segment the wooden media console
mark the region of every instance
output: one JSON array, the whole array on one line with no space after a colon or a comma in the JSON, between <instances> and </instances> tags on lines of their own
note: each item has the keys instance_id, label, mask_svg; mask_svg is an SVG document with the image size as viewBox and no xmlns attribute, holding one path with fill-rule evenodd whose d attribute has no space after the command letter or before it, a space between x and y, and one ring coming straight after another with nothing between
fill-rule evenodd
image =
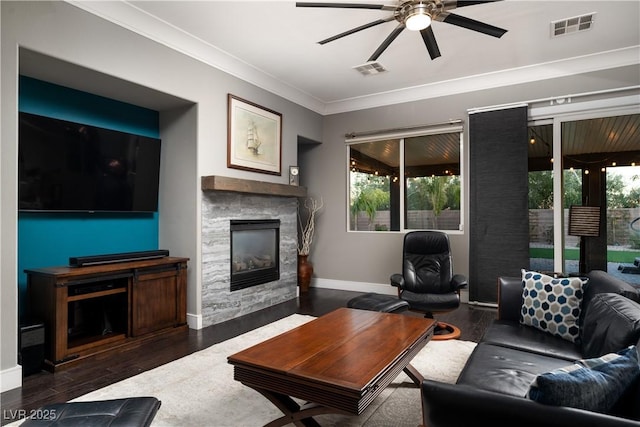
<instances>
[{"instance_id":1,"label":"wooden media console","mask_svg":"<svg viewBox=\"0 0 640 427\"><path fill-rule=\"evenodd\" d=\"M143 340L179 330L187 331L186 318L187 258L165 257L156 259L122 262L82 267L55 267L25 270L27 277L27 310L30 317L40 319L45 325L45 367L52 371L65 367L103 352L121 349L130 345L138 345Z\"/></svg>"}]
</instances>

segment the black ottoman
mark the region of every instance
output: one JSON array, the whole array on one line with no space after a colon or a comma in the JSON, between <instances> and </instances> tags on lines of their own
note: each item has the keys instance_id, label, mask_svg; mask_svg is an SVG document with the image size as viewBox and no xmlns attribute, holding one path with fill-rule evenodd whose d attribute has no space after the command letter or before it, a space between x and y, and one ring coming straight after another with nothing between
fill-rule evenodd
<instances>
[{"instance_id":1,"label":"black ottoman","mask_svg":"<svg viewBox=\"0 0 640 427\"><path fill-rule=\"evenodd\" d=\"M373 293L367 293L362 295L355 297L348 301L347 306L351 308L382 312L397 313L408 310L409 304L405 301L393 296L389 295Z\"/></svg>"},{"instance_id":2,"label":"black ottoman","mask_svg":"<svg viewBox=\"0 0 640 427\"><path fill-rule=\"evenodd\" d=\"M61 403L46 405L32 412L33 416L22 423L20 427L65 426L118 427L149 427L162 403L155 397L134 397L111 400Z\"/></svg>"}]
</instances>

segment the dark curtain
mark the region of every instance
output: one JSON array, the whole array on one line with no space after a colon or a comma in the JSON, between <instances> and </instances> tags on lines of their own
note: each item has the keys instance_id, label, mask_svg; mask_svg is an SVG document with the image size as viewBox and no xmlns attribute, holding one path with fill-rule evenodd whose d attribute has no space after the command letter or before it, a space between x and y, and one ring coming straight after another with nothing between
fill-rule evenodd
<instances>
[{"instance_id":1,"label":"dark curtain","mask_svg":"<svg viewBox=\"0 0 640 427\"><path fill-rule=\"evenodd\" d=\"M529 268L528 189L528 112L526 106L471 114L469 118L470 142L470 215L469 234L470 238L469 291L470 301L493 303L497 302L497 276L520 276L521 268Z\"/></svg>"}]
</instances>

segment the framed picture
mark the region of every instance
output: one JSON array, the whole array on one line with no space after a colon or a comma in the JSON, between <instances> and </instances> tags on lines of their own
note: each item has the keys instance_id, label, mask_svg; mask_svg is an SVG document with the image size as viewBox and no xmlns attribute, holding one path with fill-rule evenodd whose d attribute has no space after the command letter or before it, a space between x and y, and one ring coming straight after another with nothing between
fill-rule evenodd
<instances>
[{"instance_id":1,"label":"framed picture","mask_svg":"<svg viewBox=\"0 0 640 427\"><path fill-rule=\"evenodd\" d=\"M276 175L281 175L281 154L282 118L281 114L228 93L228 136L227 167L232 168Z\"/></svg>"}]
</instances>

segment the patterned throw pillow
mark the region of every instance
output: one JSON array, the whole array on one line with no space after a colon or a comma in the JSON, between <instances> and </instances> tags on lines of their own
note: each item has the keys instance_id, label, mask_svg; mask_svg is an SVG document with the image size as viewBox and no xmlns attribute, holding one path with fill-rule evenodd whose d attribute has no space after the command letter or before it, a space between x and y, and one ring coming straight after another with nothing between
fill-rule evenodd
<instances>
[{"instance_id":1,"label":"patterned throw pillow","mask_svg":"<svg viewBox=\"0 0 640 427\"><path fill-rule=\"evenodd\" d=\"M579 334L578 320L580 315L583 295L583 288L589 279L583 277L555 278L544 274L523 269L522 273L523 287L523 303L520 316L520 324L531 326L551 334L572 342L578 342Z\"/></svg>"},{"instance_id":2,"label":"patterned throw pillow","mask_svg":"<svg viewBox=\"0 0 640 427\"><path fill-rule=\"evenodd\" d=\"M610 353L599 358L579 360L575 364L539 375L532 383L528 392L528 397L532 400L545 404L578 408L603 413L608 413L640 373L640 368L638 364L638 355L636 347L632 345L617 353Z\"/></svg>"}]
</instances>

